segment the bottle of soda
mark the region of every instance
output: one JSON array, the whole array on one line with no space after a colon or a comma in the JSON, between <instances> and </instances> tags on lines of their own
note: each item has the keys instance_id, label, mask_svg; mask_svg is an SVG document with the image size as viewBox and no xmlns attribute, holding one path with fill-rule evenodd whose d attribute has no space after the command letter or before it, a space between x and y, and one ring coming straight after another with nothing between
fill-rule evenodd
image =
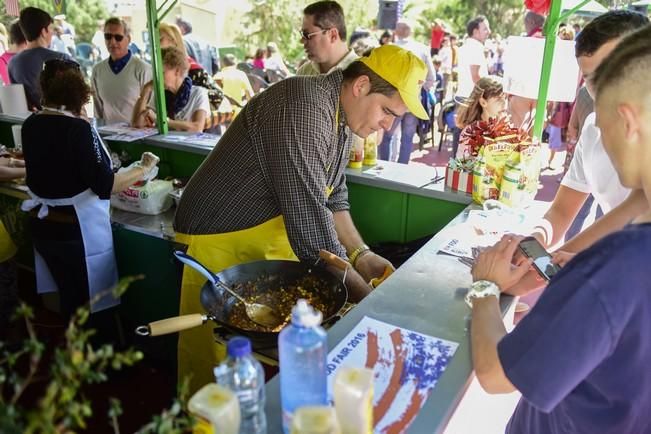
<instances>
[{"instance_id":1,"label":"bottle of soda","mask_svg":"<svg viewBox=\"0 0 651 434\"><path fill-rule=\"evenodd\" d=\"M217 383L232 390L238 398L241 412L240 434L265 434L267 430L265 411L265 381L263 368L259 362L252 356L251 343L248 338L240 337L230 339L227 345L228 358L214 370Z\"/></svg>"},{"instance_id":2,"label":"bottle of soda","mask_svg":"<svg viewBox=\"0 0 651 434\"><path fill-rule=\"evenodd\" d=\"M299 299L292 311L291 323L280 332L278 343L280 374L280 386L282 410L283 429L285 433L289 433L292 423L293 412L300 407L327 405L327 380L326 367L327 349L326 332L321 326L322 314L311 307L306 300Z\"/></svg>"}]
</instances>

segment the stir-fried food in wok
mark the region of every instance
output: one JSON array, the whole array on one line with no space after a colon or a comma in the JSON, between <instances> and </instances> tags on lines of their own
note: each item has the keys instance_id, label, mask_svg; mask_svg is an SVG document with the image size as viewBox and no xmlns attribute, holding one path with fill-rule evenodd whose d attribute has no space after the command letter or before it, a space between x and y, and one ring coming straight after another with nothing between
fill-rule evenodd
<instances>
[{"instance_id":1,"label":"stir-fried food in wok","mask_svg":"<svg viewBox=\"0 0 651 434\"><path fill-rule=\"evenodd\" d=\"M276 288L262 293L258 288L262 286L269 287L269 277L262 277L256 280L234 285L233 290L251 303L259 303L267 305L276 311L283 320L282 324L274 329L269 329L253 322L248 317L243 303L235 303L228 317L228 321L231 325L244 330L267 332L279 332L291 319L291 310L299 298L305 299L316 309L322 312L325 318L332 308L333 296L329 293L333 289L328 287L316 276L308 275L288 284L278 280Z\"/></svg>"}]
</instances>

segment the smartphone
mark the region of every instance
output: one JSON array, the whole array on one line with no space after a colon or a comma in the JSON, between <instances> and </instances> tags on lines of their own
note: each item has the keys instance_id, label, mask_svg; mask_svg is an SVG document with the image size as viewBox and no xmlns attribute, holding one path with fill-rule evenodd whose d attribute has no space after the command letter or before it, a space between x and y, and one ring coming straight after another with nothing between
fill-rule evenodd
<instances>
[{"instance_id":1,"label":"smartphone","mask_svg":"<svg viewBox=\"0 0 651 434\"><path fill-rule=\"evenodd\" d=\"M526 237L520 242L519 247L520 251L527 257L533 259L533 264L540 275L548 281L560 270L559 266L551 262L551 256L539 242L533 237Z\"/></svg>"}]
</instances>

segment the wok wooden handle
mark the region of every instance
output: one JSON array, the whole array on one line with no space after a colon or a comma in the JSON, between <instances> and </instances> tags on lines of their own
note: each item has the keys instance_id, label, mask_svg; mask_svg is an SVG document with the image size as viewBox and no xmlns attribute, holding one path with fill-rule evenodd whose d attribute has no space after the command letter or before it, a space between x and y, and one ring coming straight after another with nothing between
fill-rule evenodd
<instances>
[{"instance_id":1,"label":"wok wooden handle","mask_svg":"<svg viewBox=\"0 0 651 434\"><path fill-rule=\"evenodd\" d=\"M319 250L319 256L322 260L328 264L340 269L340 270L344 271L352 265L347 261L328 251L324 250Z\"/></svg>"},{"instance_id":2,"label":"wok wooden handle","mask_svg":"<svg viewBox=\"0 0 651 434\"><path fill-rule=\"evenodd\" d=\"M177 332L196 327L201 325L208 319L207 316L200 314L190 314L156 321L148 324L149 336L159 336Z\"/></svg>"}]
</instances>

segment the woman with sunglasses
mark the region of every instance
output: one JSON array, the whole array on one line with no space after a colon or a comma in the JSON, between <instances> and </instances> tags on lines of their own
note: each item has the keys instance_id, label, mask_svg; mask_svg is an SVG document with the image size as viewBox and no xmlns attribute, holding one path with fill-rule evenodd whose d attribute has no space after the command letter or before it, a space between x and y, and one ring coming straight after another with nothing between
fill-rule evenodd
<instances>
[{"instance_id":1,"label":"woman with sunglasses","mask_svg":"<svg viewBox=\"0 0 651 434\"><path fill-rule=\"evenodd\" d=\"M503 91L503 87L499 77L488 76L480 79L475 85L471 94L466 101L458 110L455 121L458 128L462 129L461 135L462 139L469 127L473 123L480 120L487 121L491 118L496 118L504 115L506 108L506 96ZM460 146L457 152L457 157L462 157L465 151ZM464 142L461 138L460 142Z\"/></svg>"},{"instance_id":2,"label":"woman with sunglasses","mask_svg":"<svg viewBox=\"0 0 651 434\"><path fill-rule=\"evenodd\" d=\"M46 62L40 77L43 110L33 114L25 120L22 130L22 140L26 171L26 181L31 199L24 202L22 208L30 213L29 224L34 246L37 287L39 293L59 291L61 313L69 318L78 307L93 299L91 312L95 313L114 306L119 302L104 291L113 287L117 281L117 274L109 213L109 201L111 193L118 192L143 179L155 165L157 159L150 154L143 157L141 166L119 174L113 174L110 157L100 138L83 115L83 105L89 101L91 91L76 63L59 59ZM103 297L94 301L101 292Z\"/></svg>"},{"instance_id":3,"label":"woman with sunglasses","mask_svg":"<svg viewBox=\"0 0 651 434\"><path fill-rule=\"evenodd\" d=\"M169 128L173 130L196 132L200 132L204 130L207 118L210 113L210 108L208 96L206 89L192 84L192 80L188 77L189 63L185 54L175 47L162 48L162 59L165 90L170 92L171 98L166 101ZM132 125L137 128L154 127L156 123L156 115L153 91L153 82L149 82L143 88L134 108L132 119Z\"/></svg>"}]
</instances>

